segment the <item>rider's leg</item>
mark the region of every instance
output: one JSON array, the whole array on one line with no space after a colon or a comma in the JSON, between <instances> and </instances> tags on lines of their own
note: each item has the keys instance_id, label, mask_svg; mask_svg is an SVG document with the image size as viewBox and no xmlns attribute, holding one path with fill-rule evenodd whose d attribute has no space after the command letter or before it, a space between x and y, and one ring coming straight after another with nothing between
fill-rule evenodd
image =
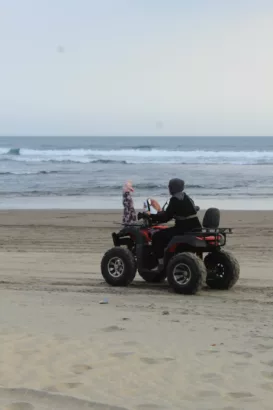
<instances>
[{"instance_id":1,"label":"rider's leg","mask_svg":"<svg viewBox=\"0 0 273 410\"><path fill-rule=\"evenodd\" d=\"M176 232L175 228L171 227L173 228L169 228L156 232L152 237L152 243L153 251L158 260L159 265L163 264L164 252L165 249L172 238L175 234Z\"/></svg>"}]
</instances>

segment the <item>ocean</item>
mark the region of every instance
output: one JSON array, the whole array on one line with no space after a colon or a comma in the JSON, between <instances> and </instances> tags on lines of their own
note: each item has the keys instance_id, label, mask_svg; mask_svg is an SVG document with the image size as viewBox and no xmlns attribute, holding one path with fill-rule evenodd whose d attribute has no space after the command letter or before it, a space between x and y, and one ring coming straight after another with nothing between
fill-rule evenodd
<instances>
[{"instance_id":1,"label":"ocean","mask_svg":"<svg viewBox=\"0 0 273 410\"><path fill-rule=\"evenodd\" d=\"M112 138L51 137L21 138L1 137L0 142L0 209L51 208L76 209L121 209L122 186L127 179L132 180L135 190L134 196L136 207L141 208L144 198L153 197L164 203L168 196L168 182L170 178L177 177L184 179L186 184L186 190L200 207L218 206L222 209L273 209L273 138L260 137L255 138L197 137Z\"/></svg>"}]
</instances>

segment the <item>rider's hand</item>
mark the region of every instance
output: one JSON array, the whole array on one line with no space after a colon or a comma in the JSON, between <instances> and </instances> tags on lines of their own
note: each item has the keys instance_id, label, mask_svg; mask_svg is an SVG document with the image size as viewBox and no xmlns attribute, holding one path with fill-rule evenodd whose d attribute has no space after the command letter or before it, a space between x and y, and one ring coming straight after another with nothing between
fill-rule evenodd
<instances>
[{"instance_id":1,"label":"rider's hand","mask_svg":"<svg viewBox=\"0 0 273 410\"><path fill-rule=\"evenodd\" d=\"M147 219L149 218L150 212L142 212L138 214L138 220L141 219Z\"/></svg>"},{"instance_id":2,"label":"rider's hand","mask_svg":"<svg viewBox=\"0 0 273 410\"><path fill-rule=\"evenodd\" d=\"M161 207L157 201L153 199L151 199L151 204L154 209L158 212L160 212L162 210Z\"/></svg>"},{"instance_id":3,"label":"rider's hand","mask_svg":"<svg viewBox=\"0 0 273 410\"><path fill-rule=\"evenodd\" d=\"M148 219L150 215L150 212L139 212L137 218L138 220L143 219Z\"/></svg>"},{"instance_id":4,"label":"rider's hand","mask_svg":"<svg viewBox=\"0 0 273 410\"><path fill-rule=\"evenodd\" d=\"M139 212L137 216L137 218L138 220L143 219L143 212Z\"/></svg>"}]
</instances>

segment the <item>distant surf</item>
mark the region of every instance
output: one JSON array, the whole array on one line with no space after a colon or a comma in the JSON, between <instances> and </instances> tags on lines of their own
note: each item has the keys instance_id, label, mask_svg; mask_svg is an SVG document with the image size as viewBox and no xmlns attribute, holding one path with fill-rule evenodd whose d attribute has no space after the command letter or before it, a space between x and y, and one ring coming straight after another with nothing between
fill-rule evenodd
<instances>
[{"instance_id":1,"label":"distant surf","mask_svg":"<svg viewBox=\"0 0 273 410\"><path fill-rule=\"evenodd\" d=\"M58 171L54 170L50 171L46 171L40 170L42 171L36 171L30 172L32 171L27 172L23 171L11 172L12 171L2 172L0 170L0 175L4 176L5 175L18 175L22 176L39 175L46 175L62 173L62 171Z\"/></svg>"},{"instance_id":2,"label":"distant surf","mask_svg":"<svg viewBox=\"0 0 273 410\"><path fill-rule=\"evenodd\" d=\"M143 145L133 149L113 149L109 150L89 149L52 149L44 150L24 148L0 148L0 161L8 159L12 161L29 162L39 162L76 163L113 164L117 163L125 165L130 164L201 164L216 165L220 164L243 165L273 165L273 151L260 150L250 151L234 151L228 150L224 151L214 150L183 150L182 148L172 149L158 149Z\"/></svg>"},{"instance_id":3,"label":"distant surf","mask_svg":"<svg viewBox=\"0 0 273 410\"><path fill-rule=\"evenodd\" d=\"M78 196L79 200L100 201L101 210L114 202L122 206L122 187L127 179L132 180L135 189L134 196L136 202L150 196L163 200L168 196L168 182L170 178L179 177L185 180L187 192L192 196L196 203L200 201L224 201L244 200L248 207L250 201L264 201L273 199L273 138L80 138L0 138L0 207L7 199L9 204L19 207L20 199L27 205L44 198L41 202L56 203L58 197L64 202L76 203Z\"/></svg>"}]
</instances>

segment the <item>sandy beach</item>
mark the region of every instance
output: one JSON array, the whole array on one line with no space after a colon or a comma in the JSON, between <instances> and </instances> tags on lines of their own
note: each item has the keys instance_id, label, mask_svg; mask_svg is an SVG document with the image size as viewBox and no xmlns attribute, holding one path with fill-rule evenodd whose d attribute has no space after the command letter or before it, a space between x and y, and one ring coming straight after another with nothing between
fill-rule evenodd
<instances>
[{"instance_id":1,"label":"sandy beach","mask_svg":"<svg viewBox=\"0 0 273 410\"><path fill-rule=\"evenodd\" d=\"M273 211L224 211L220 225L234 227L234 233L229 239L227 247L239 260L241 267L241 278L233 290L221 292L205 289L197 296L181 296L170 291L167 282L161 285L147 285L139 276L129 288L111 288L104 283L100 274L100 261L103 253L112 246L111 232L119 228L114 222L120 222L120 213L105 211L0 211L1 246L0 309L0 410L94 409L103 410L151 410L176 409L203 410L272 409L273 387L273 332L272 328L273 282L272 255ZM100 304L106 297L108 304Z\"/></svg>"}]
</instances>

